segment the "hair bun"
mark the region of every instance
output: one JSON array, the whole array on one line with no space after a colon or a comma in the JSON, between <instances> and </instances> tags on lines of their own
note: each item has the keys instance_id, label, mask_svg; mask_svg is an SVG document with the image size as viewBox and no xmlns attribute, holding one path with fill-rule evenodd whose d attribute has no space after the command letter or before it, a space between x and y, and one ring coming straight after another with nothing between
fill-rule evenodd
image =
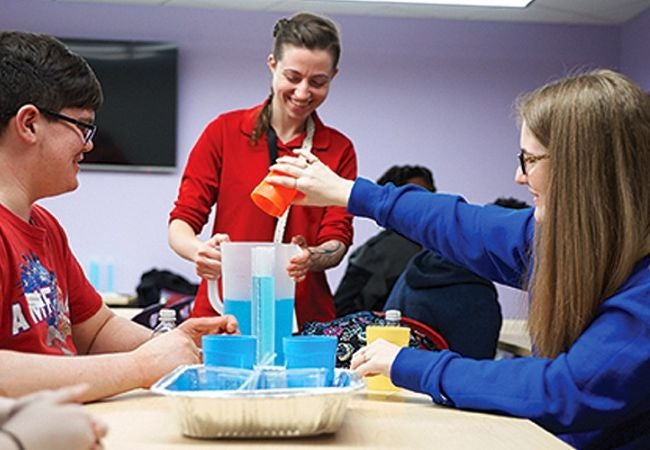
<instances>
[{"instance_id":1,"label":"hair bun","mask_svg":"<svg viewBox=\"0 0 650 450\"><path fill-rule=\"evenodd\" d=\"M275 25L273 31L273 37L277 37L278 34L287 26L290 21L286 18L281 18Z\"/></svg>"}]
</instances>

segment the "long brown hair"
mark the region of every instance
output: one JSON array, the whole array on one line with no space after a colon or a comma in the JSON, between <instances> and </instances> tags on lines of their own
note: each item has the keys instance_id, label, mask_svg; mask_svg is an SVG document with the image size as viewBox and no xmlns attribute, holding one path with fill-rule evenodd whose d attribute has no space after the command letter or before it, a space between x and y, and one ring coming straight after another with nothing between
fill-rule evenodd
<instances>
[{"instance_id":1,"label":"long brown hair","mask_svg":"<svg viewBox=\"0 0 650 450\"><path fill-rule=\"evenodd\" d=\"M532 301L528 323L539 356L554 357L568 349L593 320L601 303L616 292L629 276L640 259L650 252L650 97L624 75L608 70L598 70L568 77L545 86L520 99L518 109L522 121L550 154L550 175L543 220L537 227L534 246L534 264L529 289Z\"/></svg>"},{"instance_id":2,"label":"long brown hair","mask_svg":"<svg viewBox=\"0 0 650 450\"><path fill-rule=\"evenodd\" d=\"M284 50L286 45L313 50L325 50L332 56L333 70L337 68L341 52L341 44L338 30L335 24L325 17L305 12L294 14L290 19L282 18L275 24L273 32L274 39L273 56L276 61L282 60ZM271 118L273 92L271 92L267 103L258 116L250 141L254 146L260 137L267 131Z\"/></svg>"}]
</instances>

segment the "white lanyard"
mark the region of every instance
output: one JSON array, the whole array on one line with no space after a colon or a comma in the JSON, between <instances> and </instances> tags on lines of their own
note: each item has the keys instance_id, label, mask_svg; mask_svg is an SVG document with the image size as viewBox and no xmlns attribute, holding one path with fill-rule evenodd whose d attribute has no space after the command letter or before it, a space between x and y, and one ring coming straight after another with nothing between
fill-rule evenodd
<instances>
[{"instance_id":1,"label":"white lanyard","mask_svg":"<svg viewBox=\"0 0 650 450\"><path fill-rule=\"evenodd\" d=\"M306 123L306 134L300 150L306 153L311 153L315 128L314 122L311 116L309 116ZM290 205L278 219L275 229L273 240L274 243L282 243L284 235L289 212L291 208Z\"/></svg>"}]
</instances>

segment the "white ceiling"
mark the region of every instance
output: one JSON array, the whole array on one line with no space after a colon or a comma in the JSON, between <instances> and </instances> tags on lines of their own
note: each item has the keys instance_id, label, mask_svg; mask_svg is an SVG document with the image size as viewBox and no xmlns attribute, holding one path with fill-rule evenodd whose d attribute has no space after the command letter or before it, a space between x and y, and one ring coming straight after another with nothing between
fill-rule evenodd
<instances>
[{"instance_id":1,"label":"white ceiling","mask_svg":"<svg viewBox=\"0 0 650 450\"><path fill-rule=\"evenodd\" d=\"M541 22L615 25L623 23L633 18L650 6L650 0L535 0L526 9L449 6L410 5L390 3L376 3L317 0L49 0L54 2L83 3L107 3L175 7L216 8L255 11L275 11L285 13L306 10L328 14L342 14L399 17L524 22Z\"/></svg>"}]
</instances>

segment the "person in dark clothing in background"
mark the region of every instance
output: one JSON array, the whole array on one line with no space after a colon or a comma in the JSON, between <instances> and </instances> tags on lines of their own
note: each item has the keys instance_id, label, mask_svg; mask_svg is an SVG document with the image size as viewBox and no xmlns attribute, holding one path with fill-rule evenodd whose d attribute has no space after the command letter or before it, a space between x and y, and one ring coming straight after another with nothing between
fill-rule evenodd
<instances>
[{"instance_id":1,"label":"person in dark clothing in background","mask_svg":"<svg viewBox=\"0 0 650 450\"><path fill-rule=\"evenodd\" d=\"M371 238L358 248L351 254L345 274L336 291L335 296L336 316L340 317L359 311L378 311L382 310L391 291L393 286L411 258L421 250L421 246L391 230L384 230ZM429 169L421 166L404 165L406 166L393 166L384 173L376 182L381 185L392 183L396 186L402 186L409 183L419 185L432 192L436 191L432 173Z\"/></svg>"},{"instance_id":2,"label":"person in dark clothing in background","mask_svg":"<svg viewBox=\"0 0 650 450\"><path fill-rule=\"evenodd\" d=\"M444 337L450 349L464 356L478 359L495 357L499 333L502 322L501 310L496 289L492 282L445 260L434 251L424 250L411 259L403 273L397 281L387 301L384 309L398 309L405 316L426 324Z\"/></svg>"},{"instance_id":3,"label":"person in dark clothing in background","mask_svg":"<svg viewBox=\"0 0 650 450\"><path fill-rule=\"evenodd\" d=\"M385 309L399 309L405 316L422 322L440 333L446 340L450 348L464 356L480 359L491 358L495 356L502 319L501 310L496 289L492 282L446 260L433 251L423 250L410 260L403 273L397 281L385 305ZM524 202L511 197L500 197L493 204L504 208L519 209L531 207Z\"/></svg>"}]
</instances>

